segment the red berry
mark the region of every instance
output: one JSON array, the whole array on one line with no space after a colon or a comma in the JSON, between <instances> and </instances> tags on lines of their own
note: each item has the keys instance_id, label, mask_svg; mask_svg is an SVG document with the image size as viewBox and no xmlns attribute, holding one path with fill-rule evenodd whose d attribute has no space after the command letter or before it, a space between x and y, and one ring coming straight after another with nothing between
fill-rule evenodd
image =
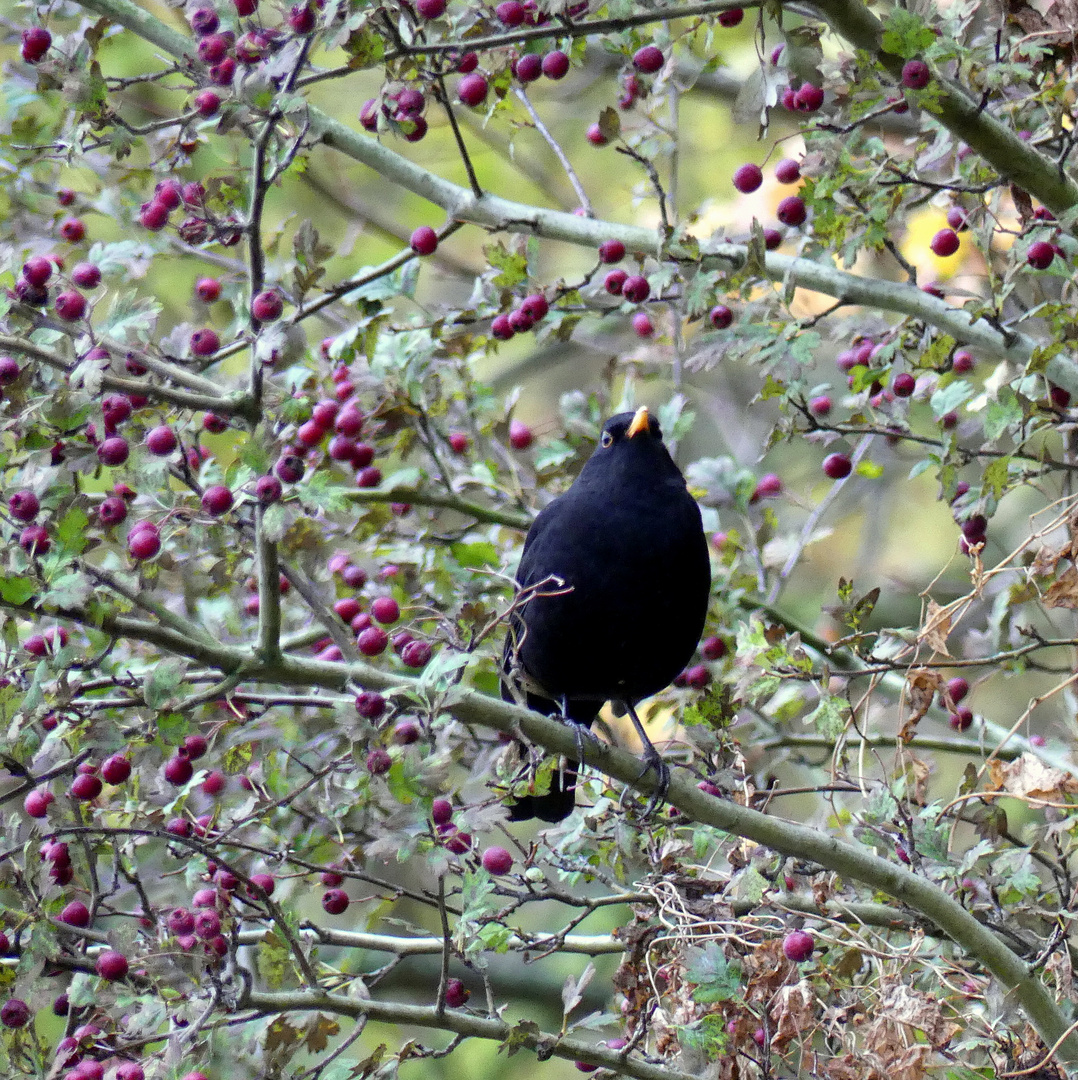
<instances>
[{"instance_id":1,"label":"red berry","mask_svg":"<svg viewBox=\"0 0 1078 1080\"><path fill-rule=\"evenodd\" d=\"M521 310L525 312L533 321L538 321L545 317L549 311L549 304L544 295L540 293L527 295L521 304Z\"/></svg>"},{"instance_id":2,"label":"red berry","mask_svg":"<svg viewBox=\"0 0 1078 1080\"><path fill-rule=\"evenodd\" d=\"M755 502L765 498L777 497L782 491L782 482L779 476L773 473L767 473L759 479L751 501Z\"/></svg>"},{"instance_id":3,"label":"red berry","mask_svg":"<svg viewBox=\"0 0 1078 1080\"><path fill-rule=\"evenodd\" d=\"M517 450L525 450L532 444L534 436L530 427L519 420L515 418L510 421L509 432L509 440L512 447Z\"/></svg>"},{"instance_id":4,"label":"red berry","mask_svg":"<svg viewBox=\"0 0 1078 1080\"><path fill-rule=\"evenodd\" d=\"M904 398L912 395L916 387L916 381L913 375L907 372L902 372L895 377L892 386L893 391L896 396Z\"/></svg>"},{"instance_id":5,"label":"red berry","mask_svg":"<svg viewBox=\"0 0 1078 1080\"><path fill-rule=\"evenodd\" d=\"M456 978L451 978L447 980L445 992L445 1004L451 1008L460 1008L465 1005L470 996L470 991L465 988L461 980Z\"/></svg>"},{"instance_id":6,"label":"red berry","mask_svg":"<svg viewBox=\"0 0 1078 1080\"><path fill-rule=\"evenodd\" d=\"M624 270L611 270L603 280L603 286L611 296L621 296L625 286L625 282L629 280L629 274L626 274Z\"/></svg>"},{"instance_id":7,"label":"red berry","mask_svg":"<svg viewBox=\"0 0 1078 1080\"><path fill-rule=\"evenodd\" d=\"M491 333L493 337L499 340L507 340L513 337L515 333L510 323L509 316L504 313L495 317L491 323Z\"/></svg>"},{"instance_id":8,"label":"red berry","mask_svg":"<svg viewBox=\"0 0 1078 1080\"><path fill-rule=\"evenodd\" d=\"M792 159L784 159L776 165L774 172L776 178L780 183L787 184L791 184L797 182L801 177L799 163Z\"/></svg>"},{"instance_id":9,"label":"red berry","mask_svg":"<svg viewBox=\"0 0 1078 1080\"><path fill-rule=\"evenodd\" d=\"M112 436L103 440L97 448L97 456L102 463L108 466L117 466L123 464L129 457L129 446L127 440L118 436Z\"/></svg>"},{"instance_id":10,"label":"red berry","mask_svg":"<svg viewBox=\"0 0 1078 1080\"><path fill-rule=\"evenodd\" d=\"M99 976L109 981L116 981L125 977L129 969L128 961L124 955L114 950L107 950L99 955L95 964L95 970Z\"/></svg>"},{"instance_id":11,"label":"red berry","mask_svg":"<svg viewBox=\"0 0 1078 1080\"><path fill-rule=\"evenodd\" d=\"M513 858L510 852L503 847L493 846L486 849L482 855L482 866L490 873L494 875L502 875L510 873L513 863Z\"/></svg>"},{"instance_id":12,"label":"red berry","mask_svg":"<svg viewBox=\"0 0 1078 1080\"><path fill-rule=\"evenodd\" d=\"M89 926L91 919L89 910L83 902L75 900L68 903L62 910L58 917L60 921L68 925L83 928Z\"/></svg>"},{"instance_id":13,"label":"red berry","mask_svg":"<svg viewBox=\"0 0 1078 1080\"><path fill-rule=\"evenodd\" d=\"M199 37L213 33L218 29L220 20L216 11L211 7L202 7L194 10L189 16L189 22L194 33Z\"/></svg>"},{"instance_id":14,"label":"red berry","mask_svg":"<svg viewBox=\"0 0 1078 1080\"><path fill-rule=\"evenodd\" d=\"M232 493L228 487L221 485L214 485L205 489L201 501L201 505L204 511L214 517L222 515L232 508L234 500Z\"/></svg>"},{"instance_id":15,"label":"red berry","mask_svg":"<svg viewBox=\"0 0 1078 1080\"><path fill-rule=\"evenodd\" d=\"M954 372L961 374L969 373L975 368L975 362L973 356L968 350L959 350L954 353L952 364L952 368Z\"/></svg>"},{"instance_id":16,"label":"red berry","mask_svg":"<svg viewBox=\"0 0 1078 1080\"><path fill-rule=\"evenodd\" d=\"M88 262L80 262L72 269L71 276L73 283L83 288L94 288L101 282L101 271L96 264Z\"/></svg>"},{"instance_id":17,"label":"red berry","mask_svg":"<svg viewBox=\"0 0 1078 1080\"><path fill-rule=\"evenodd\" d=\"M91 801L101 794L103 784L100 778L93 774L82 773L76 776L70 788L70 794L72 798L83 801Z\"/></svg>"},{"instance_id":18,"label":"red berry","mask_svg":"<svg viewBox=\"0 0 1078 1080\"><path fill-rule=\"evenodd\" d=\"M646 278L641 275L631 275L625 278L621 291L626 299L634 303L641 303L649 298L650 292L650 286Z\"/></svg>"},{"instance_id":19,"label":"red berry","mask_svg":"<svg viewBox=\"0 0 1078 1080\"><path fill-rule=\"evenodd\" d=\"M651 337L654 333L654 326L650 317L645 311L640 311L633 314L631 320L631 324L634 332L641 337Z\"/></svg>"},{"instance_id":20,"label":"red berry","mask_svg":"<svg viewBox=\"0 0 1078 1080\"><path fill-rule=\"evenodd\" d=\"M793 101L795 110L807 113L817 111L823 104L825 95L823 89L812 84L805 82L795 94Z\"/></svg>"},{"instance_id":21,"label":"red berry","mask_svg":"<svg viewBox=\"0 0 1078 1080\"><path fill-rule=\"evenodd\" d=\"M488 84L486 78L476 72L462 76L457 85L457 94L459 99L463 104L473 107L480 105L486 98L488 91Z\"/></svg>"},{"instance_id":22,"label":"red berry","mask_svg":"<svg viewBox=\"0 0 1078 1080\"><path fill-rule=\"evenodd\" d=\"M87 303L86 299L81 293L73 289L62 291L55 299L55 309L58 316L66 321L77 321L85 315Z\"/></svg>"},{"instance_id":23,"label":"red berry","mask_svg":"<svg viewBox=\"0 0 1078 1080\"><path fill-rule=\"evenodd\" d=\"M413 231L410 240L410 245L413 251L419 256L430 256L438 247L438 238L434 229L429 226L421 226Z\"/></svg>"},{"instance_id":24,"label":"red berry","mask_svg":"<svg viewBox=\"0 0 1078 1080\"><path fill-rule=\"evenodd\" d=\"M75 200L76 196L75 192L69 188L59 188L57 191L57 200L60 205L65 207L73 204Z\"/></svg>"},{"instance_id":25,"label":"red berry","mask_svg":"<svg viewBox=\"0 0 1078 1080\"><path fill-rule=\"evenodd\" d=\"M123 753L117 753L106 758L102 764L101 771L102 778L109 784L116 785L124 782L130 777L132 769L130 760Z\"/></svg>"},{"instance_id":26,"label":"red berry","mask_svg":"<svg viewBox=\"0 0 1078 1080\"><path fill-rule=\"evenodd\" d=\"M256 480L255 489L256 498L264 505L278 501L282 494L282 486L280 481L276 476L264 475Z\"/></svg>"},{"instance_id":27,"label":"red berry","mask_svg":"<svg viewBox=\"0 0 1078 1080\"><path fill-rule=\"evenodd\" d=\"M194 768L188 756L177 754L166 760L164 771L164 777L168 783L178 786L182 786L190 781L194 772Z\"/></svg>"},{"instance_id":28,"label":"red berry","mask_svg":"<svg viewBox=\"0 0 1078 1080\"><path fill-rule=\"evenodd\" d=\"M361 108L359 115L359 119L362 127L366 130L372 132L376 131L378 126L379 106L377 99L371 98L366 101Z\"/></svg>"},{"instance_id":29,"label":"red berry","mask_svg":"<svg viewBox=\"0 0 1078 1080\"><path fill-rule=\"evenodd\" d=\"M515 27L520 25L524 22L526 15L526 10L523 3L518 0L504 0L495 7L495 16L507 27Z\"/></svg>"},{"instance_id":30,"label":"red berry","mask_svg":"<svg viewBox=\"0 0 1078 1080\"><path fill-rule=\"evenodd\" d=\"M169 210L163 203L156 200L142 204L139 215L140 224L149 230L156 231L163 229L168 222Z\"/></svg>"},{"instance_id":31,"label":"red berry","mask_svg":"<svg viewBox=\"0 0 1078 1080\"><path fill-rule=\"evenodd\" d=\"M52 38L48 30L43 27L31 27L22 31L21 40L21 55L25 61L32 64L40 61L51 46Z\"/></svg>"},{"instance_id":32,"label":"red berry","mask_svg":"<svg viewBox=\"0 0 1078 1080\"><path fill-rule=\"evenodd\" d=\"M783 952L788 959L796 963L804 962L811 957L815 946L815 941L811 934L803 930L795 930L786 935L783 941Z\"/></svg>"},{"instance_id":33,"label":"red berry","mask_svg":"<svg viewBox=\"0 0 1078 1080\"><path fill-rule=\"evenodd\" d=\"M251 302L251 312L254 318L261 322L275 321L283 312L283 299L280 293L274 289L269 289L258 293Z\"/></svg>"},{"instance_id":34,"label":"red berry","mask_svg":"<svg viewBox=\"0 0 1078 1080\"><path fill-rule=\"evenodd\" d=\"M626 253L626 248L622 241L615 239L603 241L598 250L600 263L611 264L616 263L622 260Z\"/></svg>"},{"instance_id":35,"label":"red berry","mask_svg":"<svg viewBox=\"0 0 1078 1080\"><path fill-rule=\"evenodd\" d=\"M384 713L387 706L386 699L375 691L363 691L356 697L355 702L357 713L362 717L369 720L376 720Z\"/></svg>"},{"instance_id":36,"label":"red berry","mask_svg":"<svg viewBox=\"0 0 1078 1080\"><path fill-rule=\"evenodd\" d=\"M1055 255L1054 246L1042 239L1031 244L1027 250L1027 261L1032 268L1040 270L1047 269L1051 264Z\"/></svg>"},{"instance_id":37,"label":"red berry","mask_svg":"<svg viewBox=\"0 0 1078 1080\"><path fill-rule=\"evenodd\" d=\"M221 793L225 788L227 784L227 777L222 771L214 769L210 771L200 785L200 789L202 793L211 796L215 796Z\"/></svg>"},{"instance_id":38,"label":"red berry","mask_svg":"<svg viewBox=\"0 0 1078 1080\"><path fill-rule=\"evenodd\" d=\"M28 1024L32 1015L31 1011L27 1003L21 999L15 998L9 998L0 1008L0 1025L10 1029L22 1028ZM23 48L25 54L25 35L24 31L24 44Z\"/></svg>"},{"instance_id":39,"label":"red berry","mask_svg":"<svg viewBox=\"0 0 1078 1080\"><path fill-rule=\"evenodd\" d=\"M232 0L238 15L245 17L252 15L258 7L258 0Z\"/></svg>"},{"instance_id":40,"label":"red berry","mask_svg":"<svg viewBox=\"0 0 1078 1080\"><path fill-rule=\"evenodd\" d=\"M711 661L720 659L727 654L727 646L721 637L713 636L709 636L701 643L701 653L706 660Z\"/></svg>"},{"instance_id":41,"label":"red berry","mask_svg":"<svg viewBox=\"0 0 1078 1080\"><path fill-rule=\"evenodd\" d=\"M633 66L639 71L645 74L652 74L658 71L664 64L664 57L662 52L657 46L649 45L641 48L635 53L632 59Z\"/></svg>"},{"instance_id":42,"label":"red berry","mask_svg":"<svg viewBox=\"0 0 1078 1080\"><path fill-rule=\"evenodd\" d=\"M739 167L733 175L733 183L735 188L742 193L750 193L758 189L762 185L763 175L761 169L756 164L746 163Z\"/></svg>"},{"instance_id":43,"label":"red berry","mask_svg":"<svg viewBox=\"0 0 1078 1080\"><path fill-rule=\"evenodd\" d=\"M175 450L178 444L177 438L172 428L167 425L159 425L148 432L145 442L148 450L156 456L167 456Z\"/></svg>"},{"instance_id":44,"label":"red berry","mask_svg":"<svg viewBox=\"0 0 1078 1080\"><path fill-rule=\"evenodd\" d=\"M47 790L35 789L27 794L24 799L24 810L32 818L42 818L46 817L49 805L54 801L54 796Z\"/></svg>"},{"instance_id":45,"label":"red berry","mask_svg":"<svg viewBox=\"0 0 1078 1080\"><path fill-rule=\"evenodd\" d=\"M965 731L972 725L973 719L973 712L968 708L963 706L958 708L955 713L950 716L949 723L952 728L959 731Z\"/></svg>"},{"instance_id":46,"label":"red berry","mask_svg":"<svg viewBox=\"0 0 1078 1080\"><path fill-rule=\"evenodd\" d=\"M371 614L376 620L384 625L390 625L398 621L400 617L400 609L396 600L391 597L382 596L375 599L371 605Z\"/></svg>"},{"instance_id":47,"label":"red berry","mask_svg":"<svg viewBox=\"0 0 1078 1080\"><path fill-rule=\"evenodd\" d=\"M733 314L731 310L725 305L716 305L711 310L709 314L709 319L712 325L716 329L726 329L732 324Z\"/></svg>"},{"instance_id":48,"label":"red berry","mask_svg":"<svg viewBox=\"0 0 1078 1080\"><path fill-rule=\"evenodd\" d=\"M769 227L764 229L765 246L766 250L775 250L782 244L782 235L778 230Z\"/></svg>"},{"instance_id":49,"label":"red berry","mask_svg":"<svg viewBox=\"0 0 1078 1080\"><path fill-rule=\"evenodd\" d=\"M45 528L40 525L31 525L21 531L19 538L19 545L29 554L39 556L46 555L51 548L51 541Z\"/></svg>"},{"instance_id":50,"label":"red berry","mask_svg":"<svg viewBox=\"0 0 1078 1080\"><path fill-rule=\"evenodd\" d=\"M694 689L703 689L711 682L711 674L708 668L703 664L689 666L683 673L683 677L685 685Z\"/></svg>"},{"instance_id":51,"label":"red berry","mask_svg":"<svg viewBox=\"0 0 1078 1080\"><path fill-rule=\"evenodd\" d=\"M807 215L807 210L803 199L799 196L788 196L779 203L776 214L780 222L788 226L797 227L805 222Z\"/></svg>"},{"instance_id":52,"label":"red berry","mask_svg":"<svg viewBox=\"0 0 1078 1080\"><path fill-rule=\"evenodd\" d=\"M361 632L357 638L357 646L360 652L365 656L371 657L379 655L384 652L389 642L388 634L382 628L371 626Z\"/></svg>"},{"instance_id":53,"label":"red berry","mask_svg":"<svg viewBox=\"0 0 1078 1080\"><path fill-rule=\"evenodd\" d=\"M968 228L969 222L967 213L962 207L956 206L952 206L948 211L946 216L948 224L951 228L957 231L962 231Z\"/></svg>"},{"instance_id":54,"label":"red berry","mask_svg":"<svg viewBox=\"0 0 1078 1080\"><path fill-rule=\"evenodd\" d=\"M533 53L523 55L517 59L513 68L516 78L523 83L529 83L538 79L542 73L542 57Z\"/></svg>"},{"instance_id":55,"label":"red berry","mask_svg":"<svg viewBox=\"0 0 1078 1080\"><path fill-rule=\"evenodd\" d=\"M927 64L921 60L910 60L905 63L902 69L901 80L903 86L910 89L922 89L927 86L930 80L930 71Z\"/></svg>"},{"instance_id":56,"label":"red berry","mask_svg":"<svg viewBox=\"0 0 1078 1080\"><path fill-rule=\"evenodd\" d=\"M825 475L831 479L836 480L849 476L852 470L852 463L848 455L841 453L832 453L824 459L822 467Z\"/></svg>"},{"instance_id":57,"label":"red berry","mask_svg":"<svg viewBox=\"0 0 1078 1080\"><path fill-rule=\"evenodd\" d=\"M952 703L956 705L966 697L969 691L969 685L967 679L960 677L954 677L947 682L946 687L946 692Z\"/></svg>"},{"instance_id":58,"label":"red berry","mask_svg":"<svg viewBox=\"0 0 1078 1080\"><path fill-rule=\"evenodd\" d=\"M434 19L439 17L446 11L446 0L416 0L415 8L418 14L426 19Z\"/></svg>"},{"instance_id":59,"label":"red berry","mask_svg":"<svg viewBox=\"0 0 1078 1080\"><path fill-rule=\"evenodd\" d=\"M297 34L304 35L312 32L316 24L316 17L314 9L306 4L296 4L290 10L288 16L288 22L291 29Z\"/></svg>"},{"instance_id":60,"label":"red berry","mask_svg":"<svg viewBox=\"0 0 1078 1080\"><path fill-rule=\"evenodd\" d=\"M429 642L417 640L409 642L400 653L403 663L408 667L415 669L423 668L430 661L432 654L432 647Z\"/></svg>"},{"instance_id":61,"label":"red berry","mask_svg":"<svg viewBox=\"0 0 1078 1080\"><path fill-rule=\"evenodd\" d=\"M454 453L460 455L464 454L468 450L470 443L468 436L462 432L454 432L449 435L448 441Z\"/></svg>"},{"instance_id":62,"label":"red berry","mask_svg":"<svg viewBox=\"0 0 1078 1080\"><path fill-rule=\"evenodd\" d=\"M219 280L214 278L202 277L196 282L194 290L196 296L201 302L209 304L214 302L219 298L221 291L221 284Z\"/></svg>"},{"instance_id":63,"label":"red berry","mask_svg":"<svg viewBox=\"0 0 1078 1080\"><path fill-rule=\"evenodd\" d=\"M192 333L189 344L192 354L198 356L206 356L213 355L220 347L220 341L217 333L212 328L202 328Z\"/></svg>"},{"instance_id":64,"label":"red berry","mask_svg":"<svg viewBox=\"0 0 1078 1080\"><path fill-rule=\"evenodd\" d=\"M22 276L31 284L38 287L46 285L54 271L54 265L51 260L43 256L31 256L24 264L22 268Z\"/></svg>"},{"instance_id":65,"label":"red berry","mask_svg":"<svg viewBox=\"0 0 1078 1080\"><path fill-rule=\"evenodd\" d=\"M934 235L930 243L930 247L933 253L940 257L947 257L952 255L958 250L960 243L957 233L949 227L939 231Z\"/></svg>"},{"instance_id":66,"label":"red berry","mask_svg":"<svg viewBox=\"0 0 1078 1080\"><path fill-rule=\"evenodd\" d=\"M349 904L349 898L342 888L333 888L328 890L323 894L322 901L323 909L328 913L334 915L342 914L347 908Z\"/></svg>"},{"instance_id":67,"label":"red berry","mask_svg":"<svg viewBox=\"0 0 1078 1080\"><path fill-rule=\"evenodd\" d=\"M365 467L360 470L356 477L356 486L362 488L372 488L376 487L381 483L382 477L381 470L376 467Z\"/></svg>"},{"instance_id":68,"label":"red berry","mask_svg":"<svg viewBox=\"0 0 1078 1080\"><path fill-rule=\"evenodd\" d=\"M719 13L718 17L718 21L720 25L726 28L730 28L735 27L742 22L744 15L743 9L739 8L733 8Z\"/></svg>"},{"instance_id":69,"label":"red berry","mask_svg":"<svg viewBox=\"0 0 1078 1080\"><path fill-rule=\"evenodd\" d=\"M381 775L388 771L392 765L392 759L388 752L384 748L376 747L369 752L366 759L366 764L368 771L374 775Z\"/></svg>"},{"instance_id":70,"label":"red berry","mask_svg":"<svg viewBox=\"0 0 1078 1080\"><path fill-rule=\"evenodd\" d=\"M208 742L206 738L199 734L192 734L185 737L183 745L183 753L192 761L201 758L208 751Z\"/></svg>"},{"instance_id":71,"label":"red berry","mask_svg":"<svg viewBox=\"0 0 1078 1080\"><path fill-rule=\"evenodd\" d=\"M567 74L570 66L569 57L558 49L547 54L542 61L542 70L544 75L553 80L559 80Z\"/></svg>"},{"instance_id":72,"label":"red berry","mask_svg":"<svg viewBox=\"0 0 1078 1080\"><path fill-rule=\"evenodd\" d=\"M22 522L31 522L36 516L40 508L39 500L33 492L28 490L21 490L14 493L9 500L9 508L13 517Z\"/></svg>"}]
</instances>

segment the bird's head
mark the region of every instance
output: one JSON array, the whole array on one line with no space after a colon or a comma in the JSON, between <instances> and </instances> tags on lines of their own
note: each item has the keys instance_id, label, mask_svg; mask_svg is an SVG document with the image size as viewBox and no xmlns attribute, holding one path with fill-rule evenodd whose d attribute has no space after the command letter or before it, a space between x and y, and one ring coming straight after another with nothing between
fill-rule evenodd
<instances>
[{"instance_id":1,"label":"bird's head","mask_svg":"<svg viewBox=\"0 0 1078 1080\"><path fill-rule=\"evenodd\" d=\"M580 476L586 486L607 487L617 485L639 491L656 484L665 484L673 481L684 482L663 441L661 428L657 419L650 415L646 407L642 406L633 412L619 413L609 418L604 424L598 445Z\"/></svg>"},{"instance_id":2,"label":"bird's head","mask_svg":"<svg viewBox=\"0 0 1078 1080\"><path fill-rule=\"evenodd\" d=\"M606 421L600 437L599 449L609 449L620 443L632 440L641 440L639 445L653 440L662 443L662 433L658 420L650 415L646 406L641 406L634 412L618 413Z\"/></svg>"}]
</instances>

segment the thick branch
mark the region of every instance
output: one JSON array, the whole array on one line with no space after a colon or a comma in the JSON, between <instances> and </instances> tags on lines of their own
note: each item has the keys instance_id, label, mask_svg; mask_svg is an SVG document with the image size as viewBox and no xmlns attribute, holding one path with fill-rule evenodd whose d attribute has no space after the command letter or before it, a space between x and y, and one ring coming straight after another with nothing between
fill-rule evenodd
<instances>
[{"instance_id":1,"label":"thick branch","mask_svg":"<svg viewBox=\"0 0 1078 1080\"><path fill-rule=\"evenodd\" d=\"M371 138L352 129L311 106L308 113L311 136L376 171L380 176L442 207L453 218L494 229L528 234L594 248L609 239L620 239L629 251L662 258L678 252L664 252L660 235L656 230L579 217L485 194L478 198L468 189L441 178ZM764 262L764 273L771 281L784 282L853 303L913 316L973 347L987 357L1010 360L1024 367L1031 361L1038 343L1028 335L1001 331L984 319L977 319L914 286L859 277L821 262L769 252ZM1078 201L1078 190L1053 176L1054 164L1012 134L1006 141L1005 159L1019 164L1018 171L1006 170L1033 195L1057 212ZM81 5L132 29L177 57L193 52L191 40L163 25L128 0L80 0ZM729 269L740 268L747 258L747 248L739 243L704 244L703 264ZM879 33L874 18L852 0L840 7L835 0L836 28L843 32L839 13L848 13L850 34ZM1078 367L1072 359L1056 355L1047 363L1046 376L1078 396ZM1008 132L999 122L985 117L978 145ZM871 22L853 19L861 11Z\"/></svg>"},{"instance_id":2,"label":"thick branch","mask_svg":"<svg viewBox=\"0 0 1078 1080\"><path fill-rule=\"evenodd\" d=\"M976 151L1003 176L1019 185L1059 216L1078 203L1078 185L1048 157L1018 137L1017 132L999 120L958 83L935 72L929 88L938 104L932 107L932 112L942 124ZM873 55L874 59L898 80L904 63L902 58L882 50L881 41L885 25L859 0L812 0L813 5L837 33L857 47Z\"/></svg>"},{"instance_id":3,"label":"thick branch","mask_svg":"<svg viewBox=\"0 0 1078 1080\"><path fill-rule=\"evenodd\" d=\"M239 1004L239 1008L252 1008L267 1013L298 1011L317 1011L359 1018L365 1017L387 1023L432 1028L503 1043L512 1037L515 1045L536 1051L542 1061L554 1056L608 1068L618 1074L644 1080L698 1080L697 1076L663 1065L655 1065L579 1039L541 1032L531 1024L515 1027L499 1019L483 1017L460 1010L369 1000L358 1000L337 994L319 994L300 992L268 993L251 991L245 994Z\"/></svg>"}]
</instances>

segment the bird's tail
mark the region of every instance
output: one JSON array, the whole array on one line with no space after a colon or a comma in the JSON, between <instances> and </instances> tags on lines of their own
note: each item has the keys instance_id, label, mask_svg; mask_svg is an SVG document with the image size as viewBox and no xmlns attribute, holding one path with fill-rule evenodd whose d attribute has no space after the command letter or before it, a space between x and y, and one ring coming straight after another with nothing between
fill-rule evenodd
<instances>
[{"instance_id":1,"label":"bird's tail","mask_svg":"<svg viewBox=\"0 0 1078 1080\"><path fill-rule=\"evenodd\" d=\"M536 818L549 823L557 823L568 817L574 810L579 763L568 758L561 767L553 771L549 792L541 795L526 795L509 805L510 820L515 821L530 820ZM598 715L602 702L571 700L569 704L569 719L573 722L589 728ZM546 715L561 715L561 706L552 700L529 693L527 697L528 707ZM503 698L508 690L503 686Z\"/></svg>"}]
</instances>

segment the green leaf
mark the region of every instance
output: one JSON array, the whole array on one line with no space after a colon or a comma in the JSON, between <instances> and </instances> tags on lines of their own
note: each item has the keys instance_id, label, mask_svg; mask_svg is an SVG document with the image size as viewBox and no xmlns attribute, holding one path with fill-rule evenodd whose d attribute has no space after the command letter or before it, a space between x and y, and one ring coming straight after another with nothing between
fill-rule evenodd
<instances>
[{"instance_id":1,"label":"green leaf","mask_svg":"<svg viewBox=\"0 0 1078 1080\"><path fill-rule=\"evenodd\" d=\"M479 541L470 543L460 542L452 545L450 550L460 566L470 568L486 567L499 565L500 559L498 548L492 543L488 541Z\"/></svg>"},{"instance_id":2,"label":"green leaf","mask_svg":"<svg viewBox=\"0 0 1078 1080\"><path fill-rule=\"evenodd\" d=\"M495 243L486 246L483 250L489 265L500 272L492 280L492 284L500 288L511 288L525 281L528 277L527 258L525 252L511 252L502 243Z\"/></svg>"},{"instance_id":3,"label":"green leaf","mask_svg":"<svg viewBox=\"0 0 1078 1080\"><path fill-rule=\"evenodd\" d=\"M818 733L831 738L836 737L844 731L849 717L849 706L845 699L829 695L821 699L816 709L805 718L805 723L814 727Z\"/></svg>"},{"instance_id":4,"label":"green leaf","mask_svg":"<svg viewBox=\"0 0 1078 1080\"><path fill-rule=\"evenodd\" d=\"M989 441L995 441L1005 433L1016 431L1023 421L1023 410L1020 402L1009 386L1001 387L996 399L988 402L983 418L983 427L985 438Z\"/></svg>"},{"instance_id":5,"label":"green leaf","mask_svg":"<svg viewBox=\"0 0 1078 1080\"><path fill-rule=\"evenodd\" d=\"M1010 471L1011 457L1004 457L993 460L985 470L983 475L982 486L983 491L991 494L997 501L1007 488L1010 477Z\"/></svg>"},{"instance_id":6,"label":"green leaf","mask_svg":"<svg viewBox=\"0 0 1078 1080\"><path fill-rule=\"evenodd\" d=\"M974 395L974 388L970 383L964 380L955 380L949 384L936 390L931 396L930 403L934 416L938 419L957 409Z\"/></svg>"},{"instance_id":7,"label":"green leaf","mask_svg":"<svg viewBox=\"0 0 1078 1080\"><path fill-rule=\"evenodd\" d=\"M161 708L167 700L177 694L183 683L187 668L187 661L178 659L171 659L156 663L145 678L143 691L146 704L152 708Z\"/></svg>"},{"instance_id":8,"label":"green leaf","mask_svg":"<svg viewBox=\"0 0 1078 1080\"><path fill-rule=\"evenodd\" d=\"M702 948L691 948L686 954L686 980L697 987L692 998L700 1004L709 1004L738 998L741 985L741 968L734 962L728 962L722 950L716 943L710 943Z\"/></svg>"},{"instance_id":9,"label":"green leaf","mask_svg":"<svg viewBox=\"0 0 1078 1080\"><path fill-rule=\"evenodd\" d=\"M0 578L0 598L11 604L23 604L34 596L41 586L33 579L26 577L12 577L10 578Z\"/></svg>"},{"instance_id":10,"label":"green leaf","mask_svg":"<svg viewBox=\"0 0 1078 1080\"><path fill-rule=\"evenodd\" d=\"M65 548L70 552L77 554L85 548L87 539L86 530L89 521L88 514L80 507L74 505L64 516L56 527L56 535Z\"/></svg>"}]
</instances>

